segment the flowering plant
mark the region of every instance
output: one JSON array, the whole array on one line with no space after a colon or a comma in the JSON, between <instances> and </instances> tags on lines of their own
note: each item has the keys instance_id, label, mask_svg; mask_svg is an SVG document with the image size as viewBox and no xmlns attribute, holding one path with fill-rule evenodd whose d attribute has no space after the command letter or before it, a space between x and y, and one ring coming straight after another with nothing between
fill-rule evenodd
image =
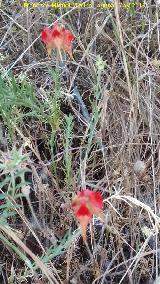
<instances>
[{"instance_id":1,"label":"flowering plant","mask_svg":"<svg viewBox=\"0 0 160 284\"><path fill-rule=\"evenodd\" d=\"M62 50L63 50L67 53L68 53L71 58L73 59L72 50L72 43L74 39L74 35L68 30L63 27L64 26L58 26L60 25L56 24L51 28L53 29L50 29L47 27L44 28L41 33L41 39L45 44L47 48L48 53L49 57L51 54L51 50L54 48L56 48L60 57L61 61L62 59L61 49Z\"/></svg>"},{"instance_id":2,"label":"flowering plant","mask_svg":"<svg viewBox=\"0 0 160 284\"><path fill-rule=\"evenodd\" d=\"M100 192L94 192L90 190L86 189L85 190L79 191L72 201L71 206L73 209L76 217L80 224L83 240L86 240L86 230L91 218L92 218L93 214L102 219L104 219L103 213L102 208L103 210L103 200Z\"/></svg>"}]
</instances>

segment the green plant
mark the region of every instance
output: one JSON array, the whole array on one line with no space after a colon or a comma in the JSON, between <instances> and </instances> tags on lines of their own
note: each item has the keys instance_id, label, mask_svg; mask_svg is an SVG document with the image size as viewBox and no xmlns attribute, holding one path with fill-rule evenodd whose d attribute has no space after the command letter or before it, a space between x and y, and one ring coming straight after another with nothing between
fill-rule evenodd
<instances>
[{"instance_id":1,"label":"green plant","mask_svg":"<svg viewBox=\"0 0 160 284\"><path fill-rule=\"evenodd\" d=\"M74 124L73 117L71 114L69 116L65 116L64 127L64 164L65 178L65 182L68 190L69 188L70 190L72 183L72 156L71 147L73 136L73 128Z\"/></svg>"}]
</instances>

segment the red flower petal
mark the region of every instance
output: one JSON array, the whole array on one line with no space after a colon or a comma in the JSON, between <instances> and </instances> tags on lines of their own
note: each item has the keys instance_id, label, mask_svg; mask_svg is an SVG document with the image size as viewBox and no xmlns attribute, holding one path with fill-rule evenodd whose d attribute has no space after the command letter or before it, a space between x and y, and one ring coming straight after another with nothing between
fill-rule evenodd
<instances>
[{"instance_id":1,"label":"red flower petal","mask_svg":"<svg viewBox=\"0 0 160 284\"><path fill-rule=\"evenodd\" d=\"M76 217L78 218L84 216L86 216L90 218L92 217L92 214L89 210L85 205L81 205L79 209L75 212Z\"/></svg>"},{"instance_id":2,"label":"red flower petal","mask_svg":"<svg viewBox=\"0 0 160 284\"><path fill-rule=\"evenodd\" d=\"M60 27L56 24L52 27L51 31L52 37L52 39L55 39L55 37L62 37L62 28Z\"/></svg>"},{"instance_id":3,"label":"red flower petal","mask_svg":"<svg viewBox=\"0 0 160 284\"><path fill-rule=\"evenodd\" d=\"M66 53L67 52L69 54L72 59L73 59L72 50L72 42L74 39L74 37L72 33L68 30L64 30L63 36L64 34L64 47L63 47Z\"/></svg>"},{"instance_id":4,"label":"red flower petal","mask_svg":"<svg viewBox=\"0 0 160 284\"><path fill-rule=\"evenodd\" d=\"M74 41L74 37L72 33L68 30L64 30L64 43L67 45L71 46L72 44L73 39Z\"/></svg>"},{"instance_id":5,"label":"red flower petal","mask_svg":"<svg viewBox=\"0 0 160 284\"><path fill-rule=\"evenodd\" d=\"M101 209L103 208L103 200L100 192L92 192L94 193L90 196L91 200L91 203L95 206Z\"/></svg>"},{"instance_id":6,"label":"red flower petal","mask_svg":"<svg viewBox=\"0 0 160 284\"><path fill-rule=\"evenodd\" d=\"M86 189L84 190L83 190L80 192L78 192L78 196L81 198L86 198L86 202L88 198L88 201L92 204L90 205L95 206L101 209L103 208L103 201L102 196L100 192L94 192L90 190Z\"/></svg>"},{"instance_id":7,"label":"red flower petal","mask_svg":"<svg viewBox=\"0 0 160 284\"><path fill-rule=\"evenodd\" d=\"M61 35L61 33L57 30L52 30L51 35L52 33L52 37L60 37Z\"/></svg>"},{"instance_id":8,"label":"red flower petal","mask_svg":"<svg viewBox=\"0 0 160 284\"><path fill-rule=\"evenodd\" d=\"M52 39L51 31L46 27L46 29L45 27L41 33L41 40L46 44L48 44Z\"/></svg>"}]
</instances>

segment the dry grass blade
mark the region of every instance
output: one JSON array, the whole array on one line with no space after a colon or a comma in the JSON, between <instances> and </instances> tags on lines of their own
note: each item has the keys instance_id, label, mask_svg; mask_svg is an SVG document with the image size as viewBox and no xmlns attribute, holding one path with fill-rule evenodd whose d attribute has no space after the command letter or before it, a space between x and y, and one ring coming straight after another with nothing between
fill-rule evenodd
<instances>
[{"instance_id":1,"label":"dry grass blade","mask_svg":"<svg viewBox=\"0 0 160 284\"><path fill-rule=\"evenodd\" d=\"M57 281L57 280L53 274L44 264L31 250L27 247L26 246L17 236L8 226L4 226L0 225L0 227L1 231L5 233L10 238L23 250L24 250L26 254L28 254L31 258L42 271L46 276L50 282L52 284L57 284L62 283L61 281ZM56 273L56 270L55 271Z\"/></svg>"}]
</instances>

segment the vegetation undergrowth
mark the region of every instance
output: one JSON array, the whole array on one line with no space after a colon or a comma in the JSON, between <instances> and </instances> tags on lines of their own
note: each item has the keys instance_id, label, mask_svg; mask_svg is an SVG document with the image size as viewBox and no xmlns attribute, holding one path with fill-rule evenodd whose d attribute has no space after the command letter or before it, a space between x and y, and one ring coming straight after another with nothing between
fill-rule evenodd
<instances>
[{"instance_id":1,"label":"vegetation undergrowth","mask_svg":"<svg viewBox=\"0 0 160 284\"><path fill-rule=\"evenodd\" d=\"M42 284L49 283L66 284L145 283L149 284L157 283L160 272L159 265L160 194L159 187L160 165L159 145L160 135L160 105L159 10L159 4L152 1L132 3L124 1L118 5L118 1L102 7L94 0L91 6L56 9L35 1L37 6L33 7L31 2L26 9L23 1L0 1L0 35L1 39L0 48L0 250L0 283L29 283ZM77 210L77 202L83 210L88 210L87 228L86 232L80 230L83 224L83 214ZM88 196L99 198L99 212L95 201L94 207ZM53 34L51 50L48 40ZM103 211L100 198L103 197ZM81 189L88 190L80 194Z\"/></svg>"}]
</instances>

